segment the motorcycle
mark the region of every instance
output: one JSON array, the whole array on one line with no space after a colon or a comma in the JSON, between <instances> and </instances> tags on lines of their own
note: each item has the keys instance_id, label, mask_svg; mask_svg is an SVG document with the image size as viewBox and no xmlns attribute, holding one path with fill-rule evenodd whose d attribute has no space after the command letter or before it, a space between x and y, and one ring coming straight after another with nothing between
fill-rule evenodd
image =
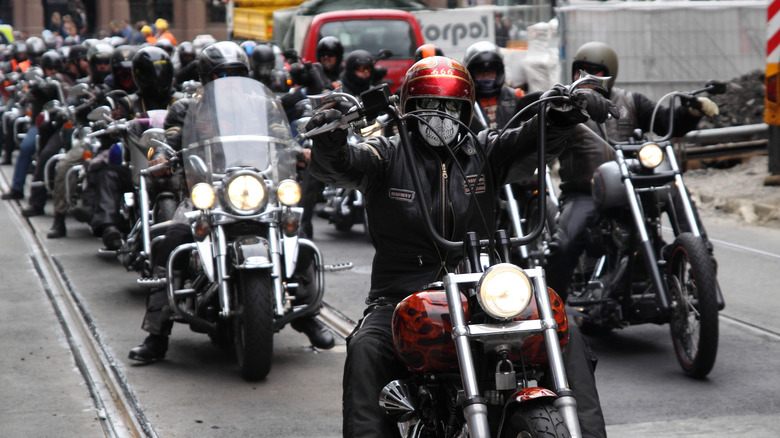
<instances>
[{"instance_id":1,"label":"motorcycle","mask_svg":"<svg viewBox=\"0 0 780 438\"><path fill-rule=\"evenodd\" d=\"M702 89L687 93L673 92L661 99L656 109L655 118L662 101L670 99L670 133L658 139L648 139L639 131L627 142L606 141L614 154L614 159L599 166L592 179L592 193L603 219L590 233L590 240L586 252L581 256L574 274L567 304L579 310L578 322L585 334L600 334L632 325L649 323L669 325L677 359L684 373L695 378L704 378L715 365L718 343L718 312L726 306L716 278L716 266L702 236L702 229L682 176L670 138L673 124L673 112L677 98L695 102L694 96L700 93L719 94L725 92L725 84L712 81ZM664 239L663 226L670 226L674 239L670 245Z\"/></svg>"},{"instance_id":2,"label":"motorcycle","mask_svg":"<svg viewBox=\"0 0 780 438\"><path fill-rule=\"evenodd\" d=\"M379 403L396 422L402 437L574 436L581 436L574 397L568 386L562 355L568 340L568 321L563 301L552 289L547 288L543 269L539 267L524 269L512 263L510 254L513 247L530 243L541 234L544 222L546 196L537 197L539 206L533 229L523 236L510 238L505 230L498 230L493 238L479 241L475 232L469 232L462 241L448 241L435 230L425 196L416 196L427 234L443 249L463 252L465 258L458 271L446 274L443 280L407 297L396 306L393 316L393 339L396 353L411 373L410 377L388 383L381 392ZM406 124L408 118L423 113L446 117L445 113L437 111L419 111L400 116L387 86L363 92L361 105L340 119L305 133L303 137L311 137L339 126L354 124L359 128L382 112L388 113L397 127L415 191L424 192L413 158L414 154ZM550 102L573 101L570 95L557 96L547 93L532 107L544 115ZM544 169L545 117L539 117L539 168ZM589 78L573 83L570 90L586 85L603 84L603 80ZM536 175L539 192L546 192L545 172ZM498 300L515 301L518 305L504 313Z\"/></svg>"},{"instance_id":3,"label":"motorcycle","mask_svg":"<svg viewBox=\"0 0 780 438\"><path fill-rule=\"evenodd\" d=\"M182 163L193 209L183 214L192 231L194 242L180 245L169 255L165 279L142 279L138 282L165 285L175 321L187 324L193 331L207 334L220 345L233 345L242 377L248 380L262 379L270 372L273 354L273 335L294 319L312 314L318 310L323 296L324 278L321 253L312 241L297 237L302 208L296 206L300 198L300 187L295 180L297 151L281 103L259 82L243 77L226 77L209 82L202 90L201 97L189 107L182 130ZM185 273L176 270L180 258L188 267ZM312 299L306 304L295 303L304 294Z\"/></svg>"},{"instance_id":4,"label":"motorcycle","mask_svg":"<svg viewBox=\"0 0 780 438\"><path fill-rule=\"evenodd\" d=\"M143 278L152 276L152 251L154 243L163 237L182 196L179 181L179 159L171 159L165 167L171 169L171 177L152 179L149 168L148 152L152 147L159 146L165 147L165 133L162 128L168 110L149 110L141 117L137 117L131 120L112 120L105 129L95 135L112 134L121 136L122 142L111 146L117 149L115 153L123 158L123 165L129 167L133 190L123 194L120 212L125 221L130 225L130 230L118 250L98 249L100 255L115 255L126 269L139 272ZM110 111L109 107L102 107L103 117L109 117ZM176 154L171 150L171 156Z\"/></svg>"}]
</instances>

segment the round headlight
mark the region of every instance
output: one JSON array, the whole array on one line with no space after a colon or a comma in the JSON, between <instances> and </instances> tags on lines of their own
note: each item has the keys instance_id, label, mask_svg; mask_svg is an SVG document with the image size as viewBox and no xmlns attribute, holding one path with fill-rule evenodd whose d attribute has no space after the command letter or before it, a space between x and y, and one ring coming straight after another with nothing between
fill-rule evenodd
<instances>
[{"instance_id":1,"label":"round headlight","mask_svg":"<svg viewBox=\"0 0 780 438\"><path fill-rule=\"evenodd\" d=\"M208 209L213 206L215 198L215 193L213 188L210 184L204 183L199 183L194 185L191 191L191 199L195 207L199 209Z\"/></svg>"},{"instance_id":2,"label":"round headlight","mask_svg":"<svg viewBox=\"0 0 780 438\"><path fill-rule=\"evenodd\" d=\"M253 213L261 204L265 198L266 194L265 184L258 177L253 174L239 174L229 180L227 184L226 193L227 201L234 210L240 213Z\"/></svg>"},{"instance_id":3,"label":"round headlight","mask_svg":"<svg viewBox=\"0 0 780 438\"><path fill-rule=\"evenodd\" d=\"M498 319L510 319L521 313L528 305L532 296L532 288L529 278L519 267L509 264L498 264L489 268L480 280L478 290L479 290L478 299L480 306L491 316Z\"/></svg>"},{"instance_id":4,"label":"round headlight","mask_svg":"<svg viewBox=\"0 0 780 438\"><path fill-rule=\"evenodd\" d=\"M300 201L301 197L301 190L300 186L297 182L293 180L288 179L280 182L280 183L277 189L277 194L278 198L282 204L289 206L295 205Z\"/></svg>"},{"instance_id":5,"label":"round headlight","mask_svg":"<svg viewBox=\"0 0 780 438\"><path fill-rule=\"evenodd\" d=\"M651 143L643 146L640 150L638 155L641 165L646 168L651 169L656 167L660 165L664 158L664 154L662 149L656 144Z\"/></svg>"}]
</instances>

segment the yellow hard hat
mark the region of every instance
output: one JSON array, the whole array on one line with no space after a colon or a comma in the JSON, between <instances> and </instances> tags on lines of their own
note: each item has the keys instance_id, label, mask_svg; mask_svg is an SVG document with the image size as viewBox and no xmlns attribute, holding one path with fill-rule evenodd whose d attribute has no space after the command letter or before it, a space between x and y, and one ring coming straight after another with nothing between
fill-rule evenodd
<instances>
[{"instance_id":1,"label":"yellow hard hat","mask_svg":"<svg viewBox=\"0 0 780 438\"><path fill-rule=\"evenodd\" d=\"M159 30L163 31L168 29L168 23L165 19L159 18L155 21L155 27Z\"/></svg>"},{"instance_id":2,"label":"yellow hard hat","mask_svg":"<svg viewBox=\"0 0 780 438\"><path fill-rule=\"evenodd\" d=\"M141 29L141 33L145 35L150 35L152 34L152 30L150 26L146 25L144 25Z\"/></svg>"}]
</instances>

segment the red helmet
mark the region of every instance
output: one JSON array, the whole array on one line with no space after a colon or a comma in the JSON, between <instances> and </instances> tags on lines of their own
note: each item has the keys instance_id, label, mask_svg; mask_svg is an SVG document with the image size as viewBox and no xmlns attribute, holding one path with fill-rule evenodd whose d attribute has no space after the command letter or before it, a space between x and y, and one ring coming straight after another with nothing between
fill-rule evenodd
<instances>
[{"instance_id":1,"label":"red helmet","mask_svg":"<svg viewBox=\"0 0 780 438\"><path fill-rule=\"evenodd\" d=\"M443 56L434 56L424 58L415 63L407 72L402 86L400 95L402 112L406 113L414 109L407 106L410 100L421 98L455 99L464 101L461 116L461 120L468 126L472 119L475 96L473 81L467 69L457 61Z\"/></svg>"}]
</instances>

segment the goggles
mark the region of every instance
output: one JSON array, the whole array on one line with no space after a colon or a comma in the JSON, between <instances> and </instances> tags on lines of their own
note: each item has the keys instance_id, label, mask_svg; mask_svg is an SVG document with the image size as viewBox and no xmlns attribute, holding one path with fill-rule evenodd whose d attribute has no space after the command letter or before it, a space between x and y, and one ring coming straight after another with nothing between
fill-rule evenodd
<instances>
[{"instance_id":1,"label":"goggles","mask_svg":"<svg viewBox=\"0 0 780 438\"><path fill-rule=\"evenodd\" d=\"M462 105L462 101L451 99L423 98L421 98L423 99L418 99L417 104L418 109L425 110L437 110L451 112L460 112Z\"/></svg>"}]
</instances>

